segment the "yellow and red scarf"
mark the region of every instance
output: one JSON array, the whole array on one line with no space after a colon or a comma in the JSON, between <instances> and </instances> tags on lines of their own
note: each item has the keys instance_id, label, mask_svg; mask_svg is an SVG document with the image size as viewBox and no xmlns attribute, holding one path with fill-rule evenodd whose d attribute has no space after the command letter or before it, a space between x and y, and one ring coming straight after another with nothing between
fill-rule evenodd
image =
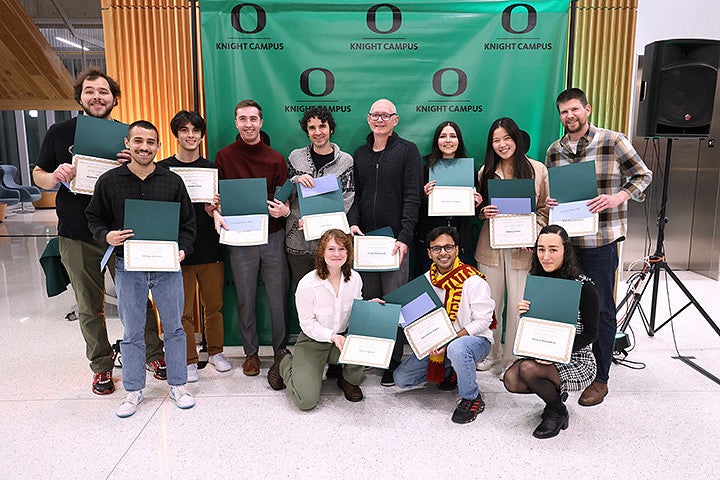
<instances>
[{"instance_id":1,"label":"yellow and red scarf","mask_svg":"<svg viewBox=\"0 0 720 480\"><path fill-rule=\"evenodd\" d=\"M429 271L430 281L432 285L446 291L444 305L450 319L454 324L457 318L462 292L463 285L466 280L472 276L478 275L486 281L486 276L472 266L462 263L457 256L450 271L444 275L440 275L435 264L432 264ZM429 359L427 377L428 382L439 384L444 380L445 372L444 366L445 354L440 355L431 355ZM496 320L493 312L493 318L490 328L492 329L496 328Z\"/></svg>"}]
</instances>

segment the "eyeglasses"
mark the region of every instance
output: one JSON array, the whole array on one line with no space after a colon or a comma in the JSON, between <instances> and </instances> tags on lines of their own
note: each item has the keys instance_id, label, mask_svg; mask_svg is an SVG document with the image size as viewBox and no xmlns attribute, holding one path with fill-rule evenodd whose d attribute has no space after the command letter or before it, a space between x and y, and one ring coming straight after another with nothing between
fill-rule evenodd
<instances>
[{"instance_id":1,"label":"eyeglasses","mask_svg":"<svg viewBox=\"0 0 720 480\"><path fill-rule=\"evenodd\" d=\"M398 115L395 113L387 114L373 113L369 113L368 115L371 120L376 121L381 119L384 121L389 121L392 117Z\"/></svg>"},{"instance_id":2,"label":"eyeglasses","mask_svg":"<svg viewBox=\"0 0 720 480\"><path fill-rule=\"evenodd\" d=\"M442 249L443 250L447 253L452 253L457 246L458 245L451 244L447 244L445 245L438 245L429 247L428 250L432 251L432 253L437 254L441 253Z\"/></svg>"}]
</instances>

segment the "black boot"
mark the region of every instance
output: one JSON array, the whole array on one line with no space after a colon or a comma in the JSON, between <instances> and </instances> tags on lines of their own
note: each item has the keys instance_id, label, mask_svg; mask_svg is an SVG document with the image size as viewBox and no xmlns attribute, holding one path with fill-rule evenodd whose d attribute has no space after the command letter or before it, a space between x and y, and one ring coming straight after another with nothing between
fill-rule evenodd
<instances>
[{"instance_id":1,"label":"black boot","mask_svg":"<svg viewBox=\"0 0 720 480\"><path fill-rule=\"evenodd\" d=\"M533 436L540 439L551 438L557 435L562 430L567 429L569 422L569 414L559 395L555 400L546 406L542 417L542 421L534 431Z\"/></svg>"}]
</instances>

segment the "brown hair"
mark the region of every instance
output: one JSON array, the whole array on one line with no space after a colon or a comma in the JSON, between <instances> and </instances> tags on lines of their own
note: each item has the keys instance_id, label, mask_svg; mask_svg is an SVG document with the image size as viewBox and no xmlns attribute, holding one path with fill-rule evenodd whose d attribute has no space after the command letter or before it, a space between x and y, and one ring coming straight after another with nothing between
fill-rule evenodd
<instances>
[{"instance_id":1,"label":"brown hair","mask_svg":"<svg viewBox=\"0 0 720 480\"><path fill-rule=\"evenodd\" d=\"M237 112L240 108L253 107L257 108L259 113L260 118L261 120L263 118L262 113L262 107L255 101L251 99L244 99L239 102L236 106L234 111L237 116Z\"/></svg>"},{"instance_id":2,"label":"brown hair","mask_svg":"<svg viewBox=\"0 0 720 480\"><path fill-rule=\"evenodd\" d=\"M330 240L333 239L340 245L346 248L347 252L347 259L341 270L345 282L349 281L351 275L351 271L353 263L353 245L350 236L338 229L332 229L325 231L319 241L315 256L315 266L318 277L324 280L328 278L329 272L324 259L324 254Z\"/></svg>"},{"instance_id":3,"label":"brown hair","mask_svg":"<svg viewBox=\"0 0 720 480\"><path fill-rule=\"evenodd\" d=\"M115 99L119 98L121 94L121 89L117 82L96 66L91 66L81 71L78 75L75 81L74 88L74 98L79 105L81 102L81 96L83 88L83 84L85 80L94 80L101 77L105 79L108 83L112 94Z\"/></svg>"}]
</instances>

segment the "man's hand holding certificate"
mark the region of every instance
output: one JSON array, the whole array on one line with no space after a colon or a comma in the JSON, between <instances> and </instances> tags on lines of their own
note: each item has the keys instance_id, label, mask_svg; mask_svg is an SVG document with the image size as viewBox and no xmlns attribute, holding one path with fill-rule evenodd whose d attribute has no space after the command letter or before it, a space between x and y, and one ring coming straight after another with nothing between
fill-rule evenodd
<instances>
[{"instance_id":1,"label":"man's hand holding certificate","mask_svg":"<svg viewBox=\"0 0 720 480\"><path fill-rule=\"evenodd\" d=\"M575 338L578 313L582 283L577 281L532 275L527 277L524 298L529 304L529 310L520 316L513 352L516 356L525 356L565 364L569 363Z\"/></svg>"},{"instance_id":2,"label":"man's hand holding certificate","mask_svg":"<svg viewBox=\"0 0 720 480\"><path fill-rule=\"evenodd\" d=\"M570 237L593 235L598 232L598 214L592 212L588 204L590 200L596 198L598 193L595 166L595 162L591 161L556 167L548 169L550 192L551 197L558 203L550 209L549 218L549 224L556 224L562 226L567 232Z\"/></svg>"},{"instance_id":3,"label":"man's hand holding certificate","mask_svg":"<svg viewBox=\"0 0 720 480\"><path fill-rule=\"evenodd\" d=\"M435 181L434 187L428 198L428 216L475 216L474 162L473 158L458 158L456 159L445 159L432 167L429 173L429 181Z\"/></svg>"}]
</instances>

